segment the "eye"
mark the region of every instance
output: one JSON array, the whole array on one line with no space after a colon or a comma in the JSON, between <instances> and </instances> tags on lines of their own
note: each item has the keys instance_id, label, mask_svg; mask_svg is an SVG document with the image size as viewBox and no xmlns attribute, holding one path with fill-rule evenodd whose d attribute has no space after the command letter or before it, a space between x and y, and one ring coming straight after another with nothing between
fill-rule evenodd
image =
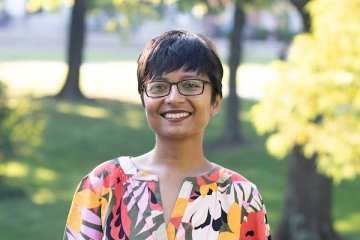
<instances>
[{"instance_id":1,"label":"eye","mask_svg":"<svg viewBox=\"0 0 360 240\"><path fill-rule=\"evenodd\" d=\"M202 82L198 80L183 80L185 81L181 82L181 86L185 89L191 90L194 89L202 88Z\"/></svg>"},{"instance_id":2,"label":"eye","mask_svg":"<svg viewBox=\"0 0 360 240\"><path fill-rule=\"evenodd\" d=\"M168 88L168 84L164 82L153 82L148 85L148 91L155 92L162 92L167 90Z\"/></svg>"}]
</instances>

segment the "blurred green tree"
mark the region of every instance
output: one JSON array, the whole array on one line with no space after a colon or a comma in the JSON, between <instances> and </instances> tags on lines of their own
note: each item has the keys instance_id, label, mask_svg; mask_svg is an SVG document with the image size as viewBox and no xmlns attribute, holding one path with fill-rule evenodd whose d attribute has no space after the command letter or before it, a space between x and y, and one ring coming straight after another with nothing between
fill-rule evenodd
<instances>
[{"instance_id":1,"label":"blurred green tree","mask_svg":"<svg viewBox=\"0 0 360 240\"><path fill-rule=\"evenodd\" d=\"M19 192L9 188L6 186L7 166L7 162L11 159L19 157L29 156L37 145L38 146L41 142L41 138L44 127L44 120L41 116L38 105L34 102L28 99L22 99L11 106L8 98L6 95L6 89L4 84L0 80L0 198Z\"/></svg>"},{"instance_id":2,"label":"blurred green tree","mask_svg":"<svg viewBox=\"0 0 360 240\"><path fill-rule=\"evenodd\" d=\"M60 99L75 100L85 99L80 87L80 70L83 60L83 53L86 36L86 23L85 19L88 11L96 9L103 9L109 14L119 14L123 17L121 22L113 21L113 26L111 30L120 30L121 33L125 33L124 28L128 28L140 23L138 22L149 17L156 17L161 16L163 3L163 1L141 0L124 1L114 0L94 0L90 1L86 0L75 0L72 9L68 39L67 61L68 65L68 73L63 87L55 97Z\"/></svg>"},{"instance_id":3,"label":"blurred green tree","mask_svg":"<svg viewBox=\"0 0 360 240\"><path fill-rule=\"evenodd\" d=\"M65 3L72 6L71 17L69 23L69 27L67 45L67 60L68 69L65 81L60 91L54 96L59 99L76 100L81 100L86 98L82 92L80 86L80 70L83 60L84 47L86 39L86 16L91 13L103 11L114 18L107 26L107 30L112 31L119 31L124 38L128 29L141 23L144 19L151 18L158 18L162 16L163 12L164 1L145 0L132 0L128 1L116 0L67 0ZM43 9L49 11L55 11L61 7L64 2L61 0L50 0L46 1L40 0L28 0L27 7L30 11L35 12ZM115 20L117 14L122 16L121 21Z\"/></svg>"},{"instance_id":4,"label":"blurred green tree","mask_svg":"<svg viewBox=\"0 0 360 240\"><path fill-rule=\"evenodd\" d=\"M332 226L331 211L331 197L332 181L338 182L353 179L360 174L360 73L359 69L360 39L360 14L360 2L355 0L344 0L340 2L333 0L313 0L307 6L312 21L311 26L311 32L298 35L291 46L287 62L276 62L275 66L278 76L271 84L264 97L251 109L254 125L259 133L270 133L269 137L266 143L267 148L272 155L283 158L290 153L289 164L288 183L282 220L276 235L277 239L285 239L289 240L298 239L339 239Z\"/></svg>"},{"instance_id":5,"label":"blurred green tree","mask_svg":"<svg viewBox=\"0 0 360 240\"><path fill-rule=\"evenodd\" d=\"M77 100L84 99L85 97L81 91L80 86L80 69L83 59L83 54L85 38L85 16L87 9L89 3L92 4L94 0L89 1L87 0L69 0L65 2L69 5L73 5L72 9L69 29L68 33L67 48L67 62L68 68L65 82L59 93L57 93L55 97L60 99ZM42 10L51 11L55 11L59 9L63 3L62 0L50 0L46 1L38 0L29 0L27 3L27 9L31 12L36 12Z\"/></svg>"},{"instance_id":6,"label":"blurred green tree","mask_svg":"<svg viewBox=\"0 0 360 240\"><path fill-rule=\"evenodd\" d=\"M247 4L253 3L256 1L247 0L249 1L239 0L235 2L235 9L233 15L233 25L230 33L228 37L229 39L229 54L228 58L229 74L229 91L228 102L226 107L225 124L223 130L223 135L220 141L229 144L238 144L244 142L240 130L240 119L239 115L241 108L237 94L237 72L238 68L242 61L243 53L243 30L245 23L245 14L244 5Z\"/></svg>"},{"instance_id":7,"label":"blurred green tree","mask_svg":"<svg viewBox=\"0 0 360 240\"><path fill-rule=\"evenodd\" d=\"M78 100L85 99L85 97L81 91L80 86L80 70L83 60L83 56L85 37L86 27L85 18L88 4L88 0L75 0L74 4L72 8L70 24L67 46L67 58L68 70L65 82L62 88L59 92L55 97L61 99L74 100Z\"/></svg>"},{"instance_id":8,"label":"blurred green tree","mask_svg":"<svg viewBox=\"0 0 360 240\"><path fill-rule=\"evenodd\" d=\"M242 62L243 56L243 43L244 39L243 35L246 22L246 10L256 7L268 6L277 0L268 1L258 0L235 0L234 3L233 22L231 30L228 36L229 48L228 64L229 68L229 92L228 101L226 107L225 123L224 125L222 137L220 138L220 142L227 145L238 145L243 143L244 141L241 131L240 120L241 104L237 92L237 71Z\"/></svg>"}]
</instances>

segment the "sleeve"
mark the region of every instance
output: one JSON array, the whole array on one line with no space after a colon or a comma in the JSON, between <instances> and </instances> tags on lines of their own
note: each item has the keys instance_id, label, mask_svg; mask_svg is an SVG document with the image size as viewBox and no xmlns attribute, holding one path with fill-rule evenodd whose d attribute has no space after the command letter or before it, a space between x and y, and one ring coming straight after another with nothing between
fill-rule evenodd
<instances>
[{"instance_id":1,"label":"sleeve","mask_svg":"<svg viewBox=\"0 0 360 240\"><path fill-rule=\"evenodd\" d=\"M64 240L93 239L93 240L102 239L103 235L102 226L101 214L102 202L102 195L101 178L96 177L93 171L82 180L75 191L69 212L66 224L63 238Z\"/></svg>"},{"instance_id":2,"label":"sleeve","mask_svg":"<svg viewBox=\"0 0 360 240\"><path fill-rule=\"evenodd\" d=\"M251 189L250 193L244 202L243 210L245 210L242 221L240 233L240 239L249 240L271 240L270 230L270 226L268 222L266 209L264 203L260 194L255 185Z\"/></svg>"}]
</instances>

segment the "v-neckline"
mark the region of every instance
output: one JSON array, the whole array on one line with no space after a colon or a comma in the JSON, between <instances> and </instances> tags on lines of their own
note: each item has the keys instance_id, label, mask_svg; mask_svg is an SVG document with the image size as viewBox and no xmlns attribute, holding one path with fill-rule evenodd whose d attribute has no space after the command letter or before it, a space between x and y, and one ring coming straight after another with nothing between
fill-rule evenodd
<instances>
[{"instance_id":1,"label":"v-neckline","mask_svg":"<svg viewBox=\"0 0 360 240\"><path fill-rule=\"evenodd\" d=\"M203 185L211 184L218 181L220 177L222 171L219 171L223 168L215 163L211 163L211 167L208 172L202 174L197 176L191 176L185 177L181 185L180 191L178 193L168 222L166 224L165 220L162 197L160 193L159 178L157 175L146 172L137 168L131 159L132 157L128 156L124 162L121 158L122 164L126 163L127 173L132 175L134 180L140 181L151 182L155 182L156 191L154 193L158 203L161 208L162 222L164 225L166 233L173 226L176 230L181 223L182 219L187 208L188 203L191 196L196 190L193 188L199 188ZM183 198L187 203L181 203ZM180 208L178 206L182 204L185 204ZM217 172L217 174L214 173ZM178 210L181 209L181 211Z\"/></svg>"},{"instance_id":2,"label":"v-neckline","mask_svg":"<svg viewBox=\"0 0 360 240\"><path fill-rule=\"evenodd\" d=\"M129 156L126 159L127 164L127 169L130 170L129 174L132 174L135 178L137 180L150 181L154 181L159 182L159 178L156 174L149 173L138 168L136 166L131 159L133 157ZM186 181L193 182L202 177L208 178L208 176L211 176L214 172L218 171L223 168L222 167L210 161L211 167L207 172L200 174L196 176L188 176L184 178L183 183ZM216 182L220 176L219 176L215 178L217 179L209 180L212 182ZM200 180L199 185L203 185L201 181Z\"/></svg>"}]
</instances>

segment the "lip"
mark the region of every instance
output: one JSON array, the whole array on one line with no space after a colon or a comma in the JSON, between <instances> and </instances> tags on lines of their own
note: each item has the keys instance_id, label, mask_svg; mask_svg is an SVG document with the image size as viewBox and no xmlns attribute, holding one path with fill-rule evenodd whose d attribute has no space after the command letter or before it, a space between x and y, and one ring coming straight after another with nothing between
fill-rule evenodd
<instances>
[{"instance_id":1,"label":"lip","mask_svg":"<svg viewBox=\"0 0 360 240\"><path fill-rule=\"evenodd\" d=\"M191 116L192 114L192 113L188 111L178 110L169 110L171 111L166 111L161 113L160 115L164 118L171 121L179 121L187 118Z\"/></svg>"}]
</instances>

